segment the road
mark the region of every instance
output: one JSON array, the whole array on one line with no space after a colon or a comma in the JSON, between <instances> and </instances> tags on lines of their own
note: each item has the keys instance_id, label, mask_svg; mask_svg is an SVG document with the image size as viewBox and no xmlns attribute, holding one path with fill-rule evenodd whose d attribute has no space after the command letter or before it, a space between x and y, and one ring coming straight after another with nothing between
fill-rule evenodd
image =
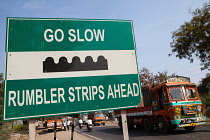
<instances>
[{"instance_id":1,"label":"road","mask_svg":"<svg viewBox=\"0 0 210 140\"><path fill-rule=\"evenodd\" d=\"M210 140L210 124L205 124L207 125L197 126L196 128L193 132L189 133L187 132L182 128L178 128L175 130L174 130L167 134L162 134L154 130L154 132L144 132L144 130L130 130L129 133L129 139L132 140L155 140L169 140L167 139L174 140ZM113 123L114 124L109 124L105 126L94 126L92 132L88 132L86 126L85 126L80 130L77 126L76 129L77 131L87 136L88 135L90 135L95 138L99 140L101 139L104 140L123 140L123 134L122 132L117 125Z\"/></svg>"}]
</instances>

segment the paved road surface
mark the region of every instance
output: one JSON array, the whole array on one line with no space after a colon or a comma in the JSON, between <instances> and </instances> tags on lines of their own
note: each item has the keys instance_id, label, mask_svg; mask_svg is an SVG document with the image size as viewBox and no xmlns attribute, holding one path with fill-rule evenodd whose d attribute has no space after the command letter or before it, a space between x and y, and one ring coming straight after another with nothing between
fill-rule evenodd
<instances>
[{"instance_id":1,"label":"paved road surface","mask_svg":"<svg viewBox=\"0 0 210 140\"><path fill-rule=\"evenodd\" d=\"M198 125L194 131L195 132L187 133L184 129L180 128L173 131L168 134L160 134L160 133L156 131L148 133L149 132L145 132L142 130L130 130L129 132L129 136L130 140L210 140L210 123L205 125L199 126ZM92 132L88 132L86 126L85 126L80 130L77 125L76 130L74 134L74 140L89 140L93 139L102 140L123 140L123 134L121 130L119 128L116 123L113 123L107 122L105 126L94 126ZM48 133L46 129L39 129L41 130L37 130L37 133L36 140L53 140L54 136L53 132ZM71 131L58 131L57 134L57 139L60 140L70 140L71 138ZM19 137L14 137L10 140L28 140L28 135L26 134L27 135L22 135Z\"/></svg>"},{"instance_id":2,"label":"paved road surface","mask_svg":"<svg viewBox=\"0 0 210 140\"><path fill-rule=\"evenodd\" d=\"M167 134L162 134L156 131L152 132L145 132L142 130L130 130L129 132L129 136L130 140L169 140L167 139L174 140L210 140L210 124L206 124L208 125L197 126L194 132L188 133L182 128L179 128ZM75 128L81 133L82 133L86 135L90 135L95 137L99 139L108 140L123 140L123 134L122 132L117 125L113 124L108 124L110 125L102 126L94 126L92 132L88 132L85 126L81 131L79 128Z\"/></svg>"}]
</instances>

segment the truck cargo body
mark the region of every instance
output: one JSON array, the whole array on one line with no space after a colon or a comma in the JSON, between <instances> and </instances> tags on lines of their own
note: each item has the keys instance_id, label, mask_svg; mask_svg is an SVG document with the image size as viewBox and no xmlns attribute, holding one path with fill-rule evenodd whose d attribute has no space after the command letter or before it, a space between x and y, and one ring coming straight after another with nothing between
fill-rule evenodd
<instances>
[{"instance_id":1,"label":"truck cargo body","mask_svg":"<svg viewBox=\"0 0 210 140\"><path fill-rule=\"evenodd\" d=\"M196 125L206 124L206 117L204 116L202 103L199 97L199 95L195 84L189 82L189 78L185 77L173 77L168 79L166 81L156 85L151 86L148 91L141 90L143 91L144 107L140 107L128 109L126 109L126 113L128 121L128 128L140 127L144 127L145 131L152 131L155 127L161 132L166 132L173 129L177 127L182 127L189 131L194 130ZM120 115L120 110L114 112L119 121L119 126L122 127Z\"/></svg>"}]
</instances>

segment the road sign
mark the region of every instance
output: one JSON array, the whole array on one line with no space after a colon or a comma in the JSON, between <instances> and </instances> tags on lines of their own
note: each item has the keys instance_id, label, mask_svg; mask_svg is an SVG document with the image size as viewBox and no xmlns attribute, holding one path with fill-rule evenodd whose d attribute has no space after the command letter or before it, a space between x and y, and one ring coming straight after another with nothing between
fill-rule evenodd
<instances>
[{"instance_id":1,"label":"road sign","mask_svg":"<svg viewBox=\"0 0 210 140\"><path fill-rule=\"evenodd\" d=\"M110 110L128 108L137 106L140 102L141 94L140 83L136 58L136 49L134 39L132 21L128 20L108 20L76 19L51 19L29 18L7 18L7 25L6 55L5 80L4 120L10 120L59 115L71 114L103 110Z\"/></svg>"}]
</instances>

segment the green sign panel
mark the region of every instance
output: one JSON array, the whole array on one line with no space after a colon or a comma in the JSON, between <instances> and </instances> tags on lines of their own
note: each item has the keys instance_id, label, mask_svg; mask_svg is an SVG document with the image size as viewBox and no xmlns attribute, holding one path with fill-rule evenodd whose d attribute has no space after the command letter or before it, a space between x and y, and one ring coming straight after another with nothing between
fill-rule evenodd
<instances>
[{"instance_id":1,"label":"green sign panel","mask_svg":"<svg viewBox=\"0 0 210 140\"><path fill-rule=\"evenodd\" d=\"M6 61L5 76L4 120L8 120L23 119L59 115L72 114L104 110L111 110L135 107L140 103L141 95L141 90L136 58L136 51L133 32L132 21L128 20L108 20L76 19L49 19L27 18L8 18L7 21Z\"/></svg>"}]
</instances>

